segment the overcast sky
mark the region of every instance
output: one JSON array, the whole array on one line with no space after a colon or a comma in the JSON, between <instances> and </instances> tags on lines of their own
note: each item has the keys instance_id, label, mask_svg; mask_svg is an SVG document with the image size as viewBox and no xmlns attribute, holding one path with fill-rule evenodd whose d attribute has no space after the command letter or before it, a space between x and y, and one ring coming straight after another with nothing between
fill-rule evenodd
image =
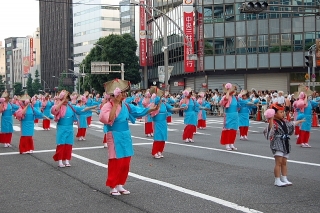
<instances>
[{"instance_id":1,"label":"overcast sky","mask_svg":"<svg viewBox=\"0 0 320 213\"><path fill-rule=\"evenodd\" d=\"M39 1L33 0L1 0L0 7L0 41L2 41L2 46L4 46L4 39L10 37L25 37L28 35L33 35L37 27L39 27Z\"/></svg>"}]
</instances>

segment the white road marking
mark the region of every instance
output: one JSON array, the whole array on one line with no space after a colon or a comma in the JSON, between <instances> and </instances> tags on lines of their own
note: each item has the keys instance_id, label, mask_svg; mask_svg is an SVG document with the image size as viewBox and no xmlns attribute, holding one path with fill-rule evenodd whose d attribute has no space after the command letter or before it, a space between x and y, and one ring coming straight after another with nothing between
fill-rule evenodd
<instances>
[{"instance_id":1,"label":"white road marking","mask_svg":"<svg viewBox=\"0 0 320 213\"><path fill-rule=\"evenodd\" d=\"M16 131L21 131L21 130L20 126L13 126L13 130Z\"/></svg>"},{"instance_id":2,"label":"white road marking","mask_svg":"<svg viewBox=\"0 0 320 213\"><path fill-rule=\"evenodd\" d=\"M234 209L242 212L249 213L260 213L261 211L256 210L245 207L219 198L208 195L198 192L185 188L166 182L150 178L143 176L130 172L129 171L129 176L133 177L140 180L152 183L180 192L196 197L216 203L226 207ZM93 160L76 154L72 154L72 156L79 159L104 168L108 168L108 165Z\"/></svg>"},{"instance_id":3,"label":"white road marking","mask_svg":"<svg viewBox=\"0 0 320 213\"><path fill-rule=\"evenodd\" d=\"M180 146L192 147L193 148L203 149L215 151L228 153L230 154L234 154L247 156L259 158L263 159L267 159L274 160L274 158L272 157L247 153L236 151L237 152L228 151L224 149L220 149L207 147L192 145L173 142L168 142L168 141L165 143L170 144ZM307 162L291 160L286 160L289 162L297 164L308 165L313 166L320 167L320 164ZM153 141L153 139L141 138L143 137L130 136L133 138L145 140L149 140Z\"/></svg>"}]
</instances>

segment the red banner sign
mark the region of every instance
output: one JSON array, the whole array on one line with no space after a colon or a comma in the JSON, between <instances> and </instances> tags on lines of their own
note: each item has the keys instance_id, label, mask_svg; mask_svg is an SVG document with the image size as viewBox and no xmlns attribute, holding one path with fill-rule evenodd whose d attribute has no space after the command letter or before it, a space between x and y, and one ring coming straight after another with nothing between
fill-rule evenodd
<instances>
[{"instance_id":1,"label":"red banner sign","mask_svg":"<svg viewBox=\"0 0 320 213\"><path fill-rule=\"evenodd\" d=\"M316 39L316 48L315 52L316 56L316 67L320 67L320 39Z\"/></svg>"},{"instance_id":2,"label":"red banner sign","mask_svg":"<svg viewBox=\"0 0 320 213\"><path fill-rule=\"evenodd\" d=\"M184 18L183 16L184 24L184 32L187 38L184 38L184 66L185 72L194 72L195 66L195 61L193 60L188 60L188 55L193 54L194 54L194 22L193 5L193 1L195 0L185 0L183 4ZM189 44L191 45L186 45Z\"/></svg>"},{"instance_id":3,"label":"red banner sign","mask_svg":"<svg viewBox=\"0 0 320 213\"><path fill-rule=\"evenodd\" d=\"M144 6L140 6L140 33L139 52L140 62L140 66L145 66L147 65L146 50L147 45L146 42L146 21L145 10ZM140 0L140 4L144 5L145 4L144 0Z\"/></svg>"},{"instance_id":4,"label":"red banner sign","mask_svg":"<svg viewBox=\"0 0 320 213\"><path fill-rule=\"evenodd\" d=\"M30 38L30 67L33 67L34 62L33 51L33 38Z\"/></svg>"},{"instance_id":5,"label":"red banner sign","mask_svg":"<svg viewBox=\"0 0 320 213\"><path fill-rule=\"evenodd\" d=\"M198 57L197 64L198 62L197 70L200 71L204 71L204 40L203 25L203 21L202 4L202 0L198 0L198 10L197 8L198 16L197 14L198 22L197 20L198 28L198 39L197 37L198 43L198 49L197 53Z\"/></svg>"},{"instance_id":6,"label":"red banner sign","mask_svg":"<svg viewBox=\"0 0 320 213\"><path fill-rule=\"evenodd\" d=\"M29 61L30 57L28 56L24 57L23 58L23 75L26 76L29 74L30 66L30 59Z\"/></svg>"},{"instance_id":7,"label":"red banner sign","mask_svg":"<svg viewBox=\"0 0 320 213\"><path fill-rule=\"evenodd\" d=\"M151 21L150 22L151 23L147 24L147 65L149 66L153 66L153 36L152 31L153 23L152 18L153 10L151 9L149 9L149 11L146 15L147 17L147 21ZM152 6L152 2L151 0L147 0L146 3L148 6L148 8L151 8ZM150 15L149 13L150 12Z\"/></svg>"},{"instance_id":8,"label":"red banner sign","mask_svg":"<svg viewBox=\"0 0 320 213\"><path fill-rule=\"evenodd\" d=\"M184 82L178 82L178 86L185 86Z\"/></svg>"}]
</instances>

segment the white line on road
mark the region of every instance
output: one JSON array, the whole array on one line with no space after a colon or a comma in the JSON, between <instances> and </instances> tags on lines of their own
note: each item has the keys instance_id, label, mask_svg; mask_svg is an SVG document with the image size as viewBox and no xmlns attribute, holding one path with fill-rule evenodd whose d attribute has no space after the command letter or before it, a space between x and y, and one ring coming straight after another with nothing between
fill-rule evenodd
<instances>
[{"instance_id":1,"label":"white line on road","mask_svg":"<svg viewBox=\"0 0 320 213\"><path fill-rule=\"evenodd\" d=\"M156 184L187 194L196 197L216 203L224 206L230 208L243 212L248 213L260 213L261 211L256 210L245 207L219 198L208 195L201 193L188 189L172 184L162 181L150 178L143 176L130 172L129 171L129 176L133 177L140 180ZM107 165L93 160L76 154L72 154L72 156L79 159L101 167L105 168L109 167Z\"/></svg>"},{"instance_id":2,"label":"white line on road","mask_svg":"<svg viewBox=\"0 0 320 213\"><path fill-rule=\"evenodd\" d=\"M174 145L190 147L201 149L204 149L216 151L228 153L233 154L248 156L253 157L265 159L269 159L274 160L274 158L272 157L265 156L252 154L241 152L236 151L236 152L224 150L225 149L221 149L206 147L198 146L186 144L171 142L167 142L165 143ZM307 162L291 160L286 160L289 162L298 164L307 165L313 166L320 167L320 164ZM153 141L153 139L149 139L140 137L132 136L132 138L140 139L145 140L149 140Z\"/></svg>"}]
</instances>

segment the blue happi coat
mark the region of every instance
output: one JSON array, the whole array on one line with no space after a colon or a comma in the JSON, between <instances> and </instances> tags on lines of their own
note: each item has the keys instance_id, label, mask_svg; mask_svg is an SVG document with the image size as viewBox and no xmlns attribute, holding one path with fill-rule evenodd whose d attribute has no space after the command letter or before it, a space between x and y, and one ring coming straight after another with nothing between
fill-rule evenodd
<instances>
[{"instance_id":1,"label":"blue happi coat","mask_svg":"<svg viewBox=\"0 0 320 213\"><path fill-rule=\"evenodd\" d=\"M121 110L119 114L115 119L113 124L111 125L107 125L107 130L111 133L113 137L116 156L116 158L122 158L132 156L134 154L131 136L131 133L129 127L128 121L133 119L134 118L142 117L148 114L149 108L143 108L135 106L132 104L122 103Z\"/></svg>"},{"instance_id":2,"label":"blue happi coat","mask_svg":"<svg viewBox=\"0 0 320 213\"><path fill-rule=\"evenodd\" d=\"M73 106L73 110L69 105L67 105L66 112L64 116L58 120L57 127L56 139L56 143L57 145L66 144L73 145L74 143L74 135L73 122L77 120L77 115L82 115L82 114L86 115L87 112L83 111L84 108L76 106Z\"/></svg>"},{"instance_id":3,"label":"blue happi coat","mask_svg":"<svg viewBox=\"0 0 320 213\"><path fill-rule=\"evenodd\" d=\"M21 118L21 136L33 136L34 134L34 120L37 119L43 119L44 114L42 113L38 110L34 108L29 105L28 107L27 105L27 109L25 113L24 118Z\"/></svg>"},{"instance_id":4,"label":"blue happi coat","mask_svg":"<svg viewBox=\"0 0 320 213\"><path fill-rule=\"evenodd\" d=\"M225 129L229 129L238 130L239 125L238 110L239 106L237 98L234 96L232 96L232 100L229 107L225 108L225 122L224 127Z\"/></svg>"},{"instance_id":5,"label":"blue happi coat","mask_svg":"<svg viewBox=\"0 0 320 213\"><path fill-rule=\"evenodd\" d=\"M240 108L238 113L239 119L239 126L249 126L249 115L252 108L256 106L252 105L249 105L250 101L250 99L248 99L244 100L240 98L239 97L238 102Z\"/></svg>"},{"instance_id":6,"label":"blue happi coat","mask_svg":"<svg viewBox=\"0 0 320 213\"><path fill-rule=\"evenodd\" d=\"M152 118L154 123L154 141L167 141L168 137L168 125L166 120L167 114L168 112L172 113L172 111L173 107L167 103L165 102L163 102L160 104L159 113ZM157 102L156 100L156 104L158 104Z\"/></svg>"},{"instance_id":7,"label":"blue happi coat","mask_svg":"<svg viewBox=\"0 0 320 213\"><path fill-rule=\"evenodd\" d=\"M43 111L43 114L47 117L51 119L55 118L54 117L51 113L51 109L54 104L54 102L50 100L48 100L46 105Z\"/></svg>"},{"instance_id":8,"label":"blue happi coat","mask_svg":"<svg viewBox=\"0 0 320 213\"><path fill-rule=\"evenodd\" d=\"M189 101L188 105L184 104L181 105L181 108L183 108L187 106L187 109L184 110L184 124L188 125L192 125L196 126L197 124L198 119L197 113L198 115L200 105L194 100L190 98Z\"/></svg>"},{"instance_id":9,"label":"blue happi coat","mask_svg":"<svg viewBox=\"0 0 320 213\"><path fill-rule=\"evenodd\" d=\"M14 104L8 103L7 105L7 109L2 112L1 119L1 132L4 133L12 133L13 131L13 117L12 117L15 112L19 109L19 106Z\"/></svg>"},{"instance_id":10,"label":"blue happi coat","mask_svg":"<svg viewBox=\"0 0 320 213\"><path fill-rule=\"evenodd\" d=\"M304 112L303 112L305 120L301 125L301 130L310 132L311 131L312 123L312 109L317 107L319 103L311 100L308 101L308 105L305 109L304 107ZM300 113L302 113L301 111Z\"/></svg>"}]
</instances>

